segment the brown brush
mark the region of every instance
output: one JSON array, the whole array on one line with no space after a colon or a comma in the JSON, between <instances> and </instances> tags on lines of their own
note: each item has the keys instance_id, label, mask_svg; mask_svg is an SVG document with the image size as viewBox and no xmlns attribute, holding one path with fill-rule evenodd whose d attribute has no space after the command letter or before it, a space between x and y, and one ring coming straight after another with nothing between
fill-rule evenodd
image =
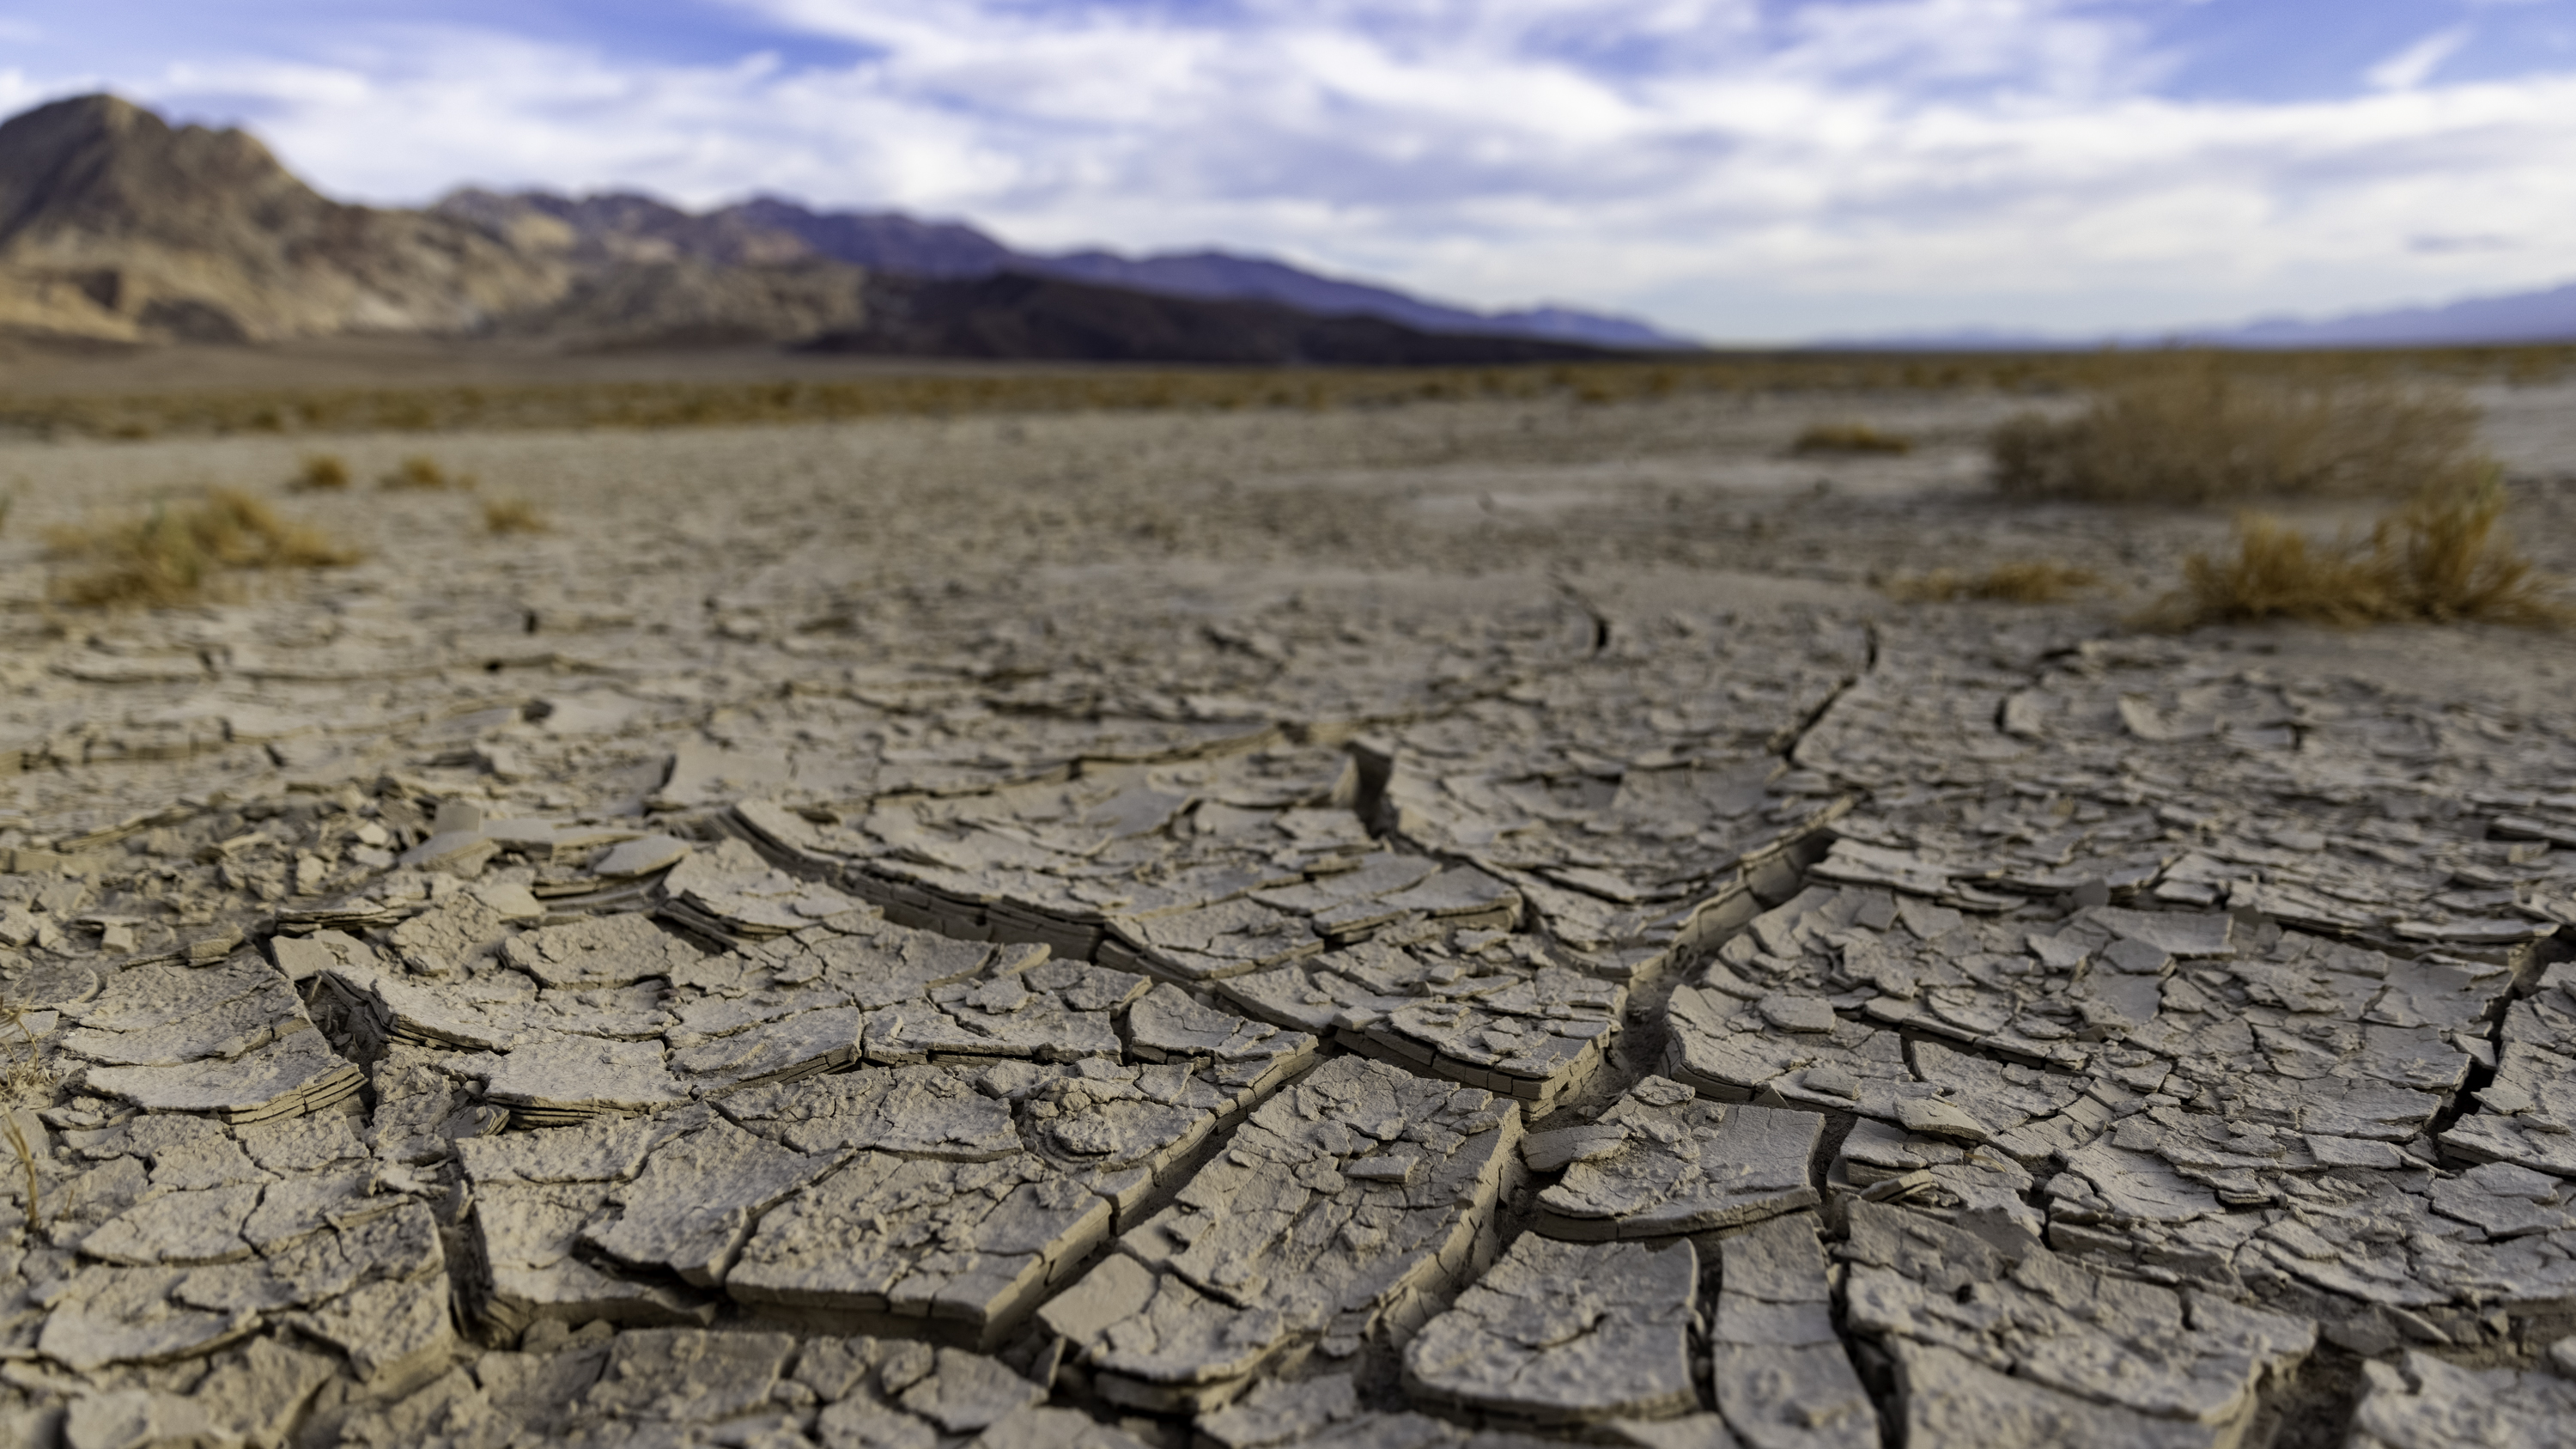
<instances>
[{"instance_id":1,"label":"brown brush","mask_svg":"<svg viewBox=\"0 0 2576 1449\"><path fill-rule=\"evenodd\" d=\"M2029 604L2060 602L2100 585L2099 575L2082 568L2045 560L2004 563L1978 575L1940 568L1918 576L1900 576L1883 586L1890 597L1909 602L1951 602L1965 599Z\"/></svg>"},{"instance_id":2,"label":"brown brush","mask_svg":"<svg viewBox=\"0 0 2576 1449\"><path fill-rule=\"evenodd\" d=\"M2239 502L2270 496L2402 496L2428 479L2465 485L2486 466L2475 450L2478 411L2457 391L2364 379L2246 378L2215 357L2185 357L2104 388L2085 412L2063 421L2030 414L2008 420L1990 436L1994 483L2006 497L2168 504Z\"/></svg>"},{"instance_id":3,"label":"brown brush","mask_svg":"<svg viewBox=\"0 0 2576 1449\"><path fill-rule=\"evenodd\" d=\"M64 602L92 606L170 607L203 600L227 572L335 567L353 562L360 556L310 526L281 519L265 502L235 490L213 489L196 503L160 504L142 518L55 529L48 535L49 551L55 559L86 561L90 567L59 582L56 590Z\"/></svg>"},{"instance_id":4,"label":"brown brush","mask_svg":"<svg viewBox=\"0 0 2576 1449\"><path fill-rule=\"evenodd\" d=\"M2185 561L2185 587L2159 601L2140 622L2170 629L2284 618L2344 626L2408 620L2499 623L2530 627L2559 627L2576 618L2530 561L2512 552L2493 532L2508 501L2499 476L2492 468L2473 484L2439 483L2425 488L2406 507L2380 520L2366 539L2320 543L2265 515L2247 514L2236 520L2233 556L2193 555Z\"/></svg>"}]
</instances>

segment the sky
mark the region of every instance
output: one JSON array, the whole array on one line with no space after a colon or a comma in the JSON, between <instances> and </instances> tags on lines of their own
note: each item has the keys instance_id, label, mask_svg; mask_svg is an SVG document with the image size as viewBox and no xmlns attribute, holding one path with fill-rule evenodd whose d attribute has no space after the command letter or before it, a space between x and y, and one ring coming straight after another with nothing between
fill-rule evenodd
<instances>
[{"instance_id":1,"label":"sky","mask_svg":"<svg viewBox=\"0 0 2576 1449\"><path fill-rule=\"evenodd\" d=\"M775 193L816 205L965 219L1030 250L1100 245L1131 253L1221 246L1487 308L1553 302L1642 316L1715 341L1766 342L1979 327L2072 336L2349 312L2576 281L2576 0L612 0L13 0L0 11L0 111L108 88L181 120L249 127L303 177L342 199L418 205L457 185L643 190L692 207Z\"/></svg>"}]
</instances>

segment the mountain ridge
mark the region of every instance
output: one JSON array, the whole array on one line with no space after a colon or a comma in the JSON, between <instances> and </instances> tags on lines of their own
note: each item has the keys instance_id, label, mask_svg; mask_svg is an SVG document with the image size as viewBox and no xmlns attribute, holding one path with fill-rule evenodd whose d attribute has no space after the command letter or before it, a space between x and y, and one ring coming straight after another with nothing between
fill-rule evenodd
<instances>
[{"instance_id":1,"label":"mountain ridge","mask_svg":"<svg viewBox=\"0 0 2576 1449\"><path fill-rule=\"evenodd\" d=\"M1588 345L1536 337L1428 332L1362 313L1321 314L1261 299L1192 297L1091 283L1056 275L1005 271L978 277L881 277L868 316L857 327L823 334L798 345L801 350L923 357L1245 365L1421 366L1588 360L1606 355Z\"/></svg>"},{"instance_id":2,"label":"mountain ridge","mask_svg":"<svg viewBox=\"0 0 2576 1449\"><path fill-rule=\"evenodd\" d=\"M433 209L499 227L525 226L529 215L553 218L573 228L579 244L614 253L693 253L715 260L737 261L756 246L772 261L798 255L782 243L800 244L806 255L926 280L967 280L1017 272L1201 300L1272 302L1322 316L1369 315L1431 333L1530 337L1613 348L1666 349L1701 345L1637 320L1564 307L1544 306L1489 313L1433 302L1384 286L1314 273L1275 259L1210 249L1132 257L1100 248L1050 254L1021 251L966 223L926 221L895 211L818 211L782 197L764 196L697 214L636 192L607 192L575 197L540 189L505 193L465 187L441 199Z\"/></svg>"},{"instance_id":3,"label":"mountain ridge","mask_svg":"<svg viewBox=\"0 0 2576 1449\"><path fill-rule=\"evenodd\" d=\"M245 130L171 125L144 108L104 93L51 102L0 122L0 335L109 344L247 344L363 334L518 339L561 351L812 344L821 350L891 355L1189 362L1476 363L1611 356L1580 342L1510 335L1479 314L1456 314L1484 328L1449 337L1382 317L1329 317L1263 297L1231 297L1223 275L1194 275L1187 287L1150 290L1069 279L964 224L923 223L896 214L818 213L774 197L696 215L643 195L457 192L430 209L377 208L332 201L295 176ZM1250 269L1270 291L1448 316L1434 304L1269 263L1210 255L1199 270Z\"/></svg>"},{"instance_id":4,"label":"mountain ridge","mask_svg":"<svg viewBox=\"0 0 2576 1449\"><path fill-rule=\"evenodd\" d=\"M2313 320L2294 317L2263 318L2233 328L2186 333L2189 339L2252 347L2428 346L2530 343L2576 340L2576 281L2559 286L2523 292L2468 297L2440 304L2372 310Z\"/></svg>"},{"instance_id":5,"label":"mountain ridge","mask_svg":"<svg viewBox=\"0 0 2576 1449\"><path fill-rule=\"evenodd\" d=\"M466 330L561 291L564 277L450 217L335 203L303 184L246 131L170 126L152 112L112 96L94 95L50 103L0 122L0 327L107 340L255 341L325 332Z\"/></svg>"},{"instance_id":6,"label":"mountain ridge","mask_svg":"<svg viewBox=\"0 0 2576 1449\"><path fill-rule=\"evenodd\" d=\"M2275 316L2232 325L2188 328L2159 333L2111 333L2083 336L1969 327L1822 340L1812 345L1822 348L1861 350L2049 351L2087 349L2105 346L2148 347L2177 345L2261 349L2494 346L2576 341L2576 282L2529 291L2475 296L2438 304L2362 310L2323 318Z\"/></svg>"}]
</instances>

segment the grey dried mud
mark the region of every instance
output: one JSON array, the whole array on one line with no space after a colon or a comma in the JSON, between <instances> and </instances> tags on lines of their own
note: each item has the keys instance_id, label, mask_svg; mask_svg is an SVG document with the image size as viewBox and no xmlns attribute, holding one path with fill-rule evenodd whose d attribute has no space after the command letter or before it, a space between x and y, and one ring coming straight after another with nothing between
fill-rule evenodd
<instances>
[{"instance_id":1,"label":"grey dried mud","mask_svg":"<svg viewBox=\"0 0 2576 1449\"><path fill-rule=\"evenodd\" d=\"M1654 508L1529 525L1440 523L1454 475L1406 465L1423 502L1315 475L1289 511L1142 452L1042 518L983 422L807 438L776 513L719 514L616 439L513 444L595 490L600 544L424 540L316 591L54 635L15 613L0 775L0 1044L23 1161L0 1190L0 1439L34 1444L1008 1446L1771 1446L2547 1442L2576 1409L2576 962L2576 737L2558 645L2448 635L2392 668L2326 642L2258 654L2233 636L2140 640L2079 609L1893 611L1823 565L1968 516L1917 486L1825 512L1769 494L1762 557L1725 555ZM866 549L825 474L861 445L956 487L888 483ZM1335 457L1440 456L1421 414ZM1163 423L1030 421L1073 453ZM1203 419L1174 437L1241 439L1243 422ZM437 499L381 501L416 529Z\"/></svg>"}]
</instances>

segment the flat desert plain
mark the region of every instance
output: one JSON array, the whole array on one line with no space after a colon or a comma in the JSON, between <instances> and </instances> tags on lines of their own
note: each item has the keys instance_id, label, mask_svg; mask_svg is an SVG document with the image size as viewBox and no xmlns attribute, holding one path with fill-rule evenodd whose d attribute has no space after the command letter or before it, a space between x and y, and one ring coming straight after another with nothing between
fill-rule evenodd
<instances>
[{"instance_id":1,"label":"flat desert plain","mask_svg":"<svg viewBox=\"0 0 2576 1449\"><path fill-rule=\"evenodd\" d=\"M12 1096L0 1248L0 1440L65 1445L1508 1445L1540 1440L1667 1446L2540 1444L2576 1417L2576 809L2576 639L2496 626L2141 628L2126 623L2228 536L2224 513L1999 501L1986 484L1985 433L2026 399L1916 392L888 419L799 427L1 442L0 1037ZM150 611L71 608L49 532L184 507L209 487L240 489L362 555L343 567L221 574L208 601ZM2522 551L2576 573L2576 387L2480 389ZM2100 580L2055 604L1910 601L1906 580L2045 560ZM1798 456L1803 428L1856 420L1915 441L1902 457ZM348 488L288 491L313 451L345 461ZM379 487L414 456L472 487ZM2310 505L2289 517L2328 536L2370 511Z\"/></svg>"}]
</instances>

